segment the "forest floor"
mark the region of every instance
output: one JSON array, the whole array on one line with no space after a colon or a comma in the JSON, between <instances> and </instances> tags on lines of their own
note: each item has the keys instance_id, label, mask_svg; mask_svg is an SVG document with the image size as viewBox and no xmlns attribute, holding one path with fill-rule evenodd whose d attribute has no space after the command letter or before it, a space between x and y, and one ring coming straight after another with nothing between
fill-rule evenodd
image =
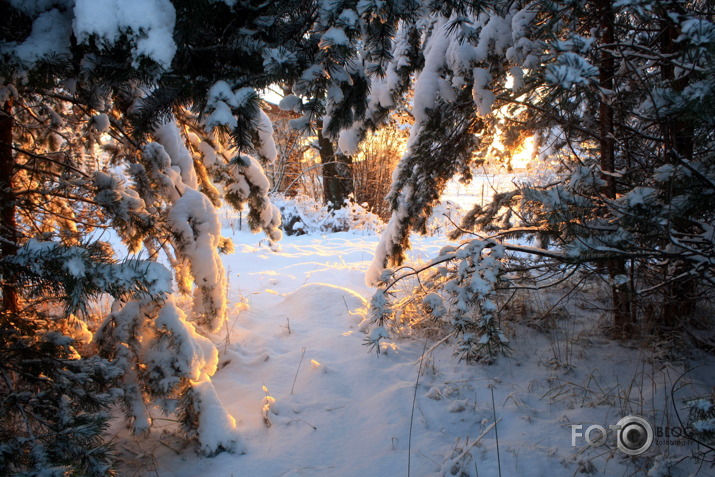
<instances>
[{"instance_id":1,"label":"forest floor","mask_svg":"<svg viewBox=\"0 0 715 477\"><path fill-rule=\"evenodd\" d=\"M227 410L236 417L245 452L201 458L172 434L173 422L158 419L150 437L132 440L117 421L114 442L123 462L120 475L228 477L233 476L417 476L440 475L487 476L571 476L581 472L617 476L715 475L715 469L690 456L696 445L659 440L641 457L627 457L616 448L616 436L611 431L604 446L591 447L578 435L572 447L572 425L582 425L581 432L594 423L606 428L628 414L643 416L660 429L678 427L676 409L685 420L684 399L711 394L715 380L715 358L694 349L688 356L672 355L639 341L615 342L604 337L604 312L595 305L606 298L587 288L543 317L559 293L526 295L503 321L514 353L492 365L466 365L453 356L450 344L442 344L423 356L437 340L397 340L386 354L378 356L362 343L365 337L359 326L373 291L363 283L378 237L374 232L360 231L285 237L278 251L271 251L260 237L227 228L224 233L236 242L236 253L223 258L230 280L230 314L227 328L213 338L221 354L221 368L212 379ZM444 245L445 237L415 238L411 259L428 260Z\"/></svg>"}]
</instances>

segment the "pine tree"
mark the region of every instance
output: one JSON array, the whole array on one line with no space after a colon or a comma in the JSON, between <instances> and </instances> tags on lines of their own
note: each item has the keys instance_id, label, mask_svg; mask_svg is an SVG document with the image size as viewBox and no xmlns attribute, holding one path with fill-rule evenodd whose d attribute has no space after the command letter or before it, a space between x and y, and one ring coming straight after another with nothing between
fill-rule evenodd
<instances>
[{"instance_id":1,"label":"pine tree","mask_svg":"<svg viewBox=\"0 0 715 477\"><path fill-rule=\"evenodd\" d=\"M135 432L145 432L151 427L151 406L179 415L185 430L206 454L238 449L234 419L224 411L209 380L218 365L217 350L205 336L222 327L226 312L225 274L218 253L232 251L231 242L221 237L216 207L224 201L216 185L222 182L226 201L238 207L250 205L249 223L278 241L280 217L268 199L269 184L259 163L274 158L270 121L260 113L257 96L249 84L262 88L284 70L272 71L254 54L296 34L305 23L291 15L284 26L268 22L272 15L280 19L293 8L286 3L234 7L216 2L151 2L142 6L142 15L126 15L120 5L98 24L87 1L55 5L2 3L3 12L15 21L3 29L0 44L3 68L0 166L2 170L2 263L3 325L9 335L8 344L43 356L44 375L52 375L70 356L78 360L65 365L80 379L82 370L97 367L96 378L86 374L86 390L100 396L83 405L77 393L66 392L67 406L84 406L92 421L79 444L92 441L85 451L99 456L88 474L109 473L101 435L107 416L99 412L119 397ZM58 253L70 263L68 282L42 275L48 301L59 300L65 292L82 313L66 311L53 321L43 318L44 309L30 309L31 297L15 267L17 257L30 245L37 274L52 270L44 253ZM116 299L112 312L99 327L94 345L82 348L80 356L70 349L72 341L47 334L67 321L87 319L88 299L106 292ZM119 280L128 291L149 278L129 272L141 266L156 280L158 255L164 254L174 269L180 292L192 296L193 307L188 315L179 310L165 287L132 294L117 289L111 282ZM110 277L100 265L112 257L79 251L96 249L89 235L96 229L112 228L133 253L145 248L148 261L131 262ZM19 444L35 424L18 427L14 416L8 422L8 449ZM73 451L56 465L80 470L84 453ZM11 374L6 390L11 397L29 385ZM56 461L38 455L36 461L28 457L22 465L51 468ZM210 17L214 30L202 28ZM247 28L229 28L239 21ZM95 286L89 296L82 287ZM47 392L48 406L56 399ZM272 36L284 27L291 31ZM110 385L116 390L110 395L105 392ZM227 41L226 30L235 35Z\"/></svg>"},{"instance_id":2,"label":"pine tree","mask_svg":"<svg viewBox=\"0 0 715 477\"><path fill-rule=\"evenodd\" d=\"M143 252L149 267L162 255L172 267L180 294L191 295L192 309L185 314L164 291L148 290L139 297L116 292L113 311L100 325L94 340L100 355L121 371L111 375L134 431L143 432L150 428L152 406L178 414L185 429L207 454L236 448L235 421L223 410L209 381L217 365L217 351L206 337L223 326L226 312L225 274L218 253L232 251L231 242L221 237L215 208L226 202L240 209L248 204L250 228L267 232L270 240L280 240L280 216L268 199L269 185L262 168L275 157L270 121L262 112L256 91L275 83L293 84L309 98L303 109L309 122L323 121L325 134L335 141L339 132L367 116L368 74L384 71L391 58L391 38L398 24L415 16L412 2L276 2L248 3L158 0L144 3L129 15L119 3L110 3L100 22L90 2L78 0L54 4L40 2L2 3L3 16L13 20L1 28L3 114L0 123L0 150L2 238L1 261L10 264L33 239L47 245L32 250L67 250L89 260L71 271L82 285L104 259L77 251L96 247L89 237L96 229L109 228L125 242L131 253ZM2 270L3 313L18 314L30 300L11 266ZM66 286L83 311L88 305L79 285L73 282ZM48 293L61 294L64 285L49 286ZM143 277L129 274L134 281L125 287L139 286ZM62 355L66 342L47 355ZM37 318L38 333L49 324Z\"/></svg>"},{"instance_id":3,"label":"pine tree","mask_svg":"<svg viewBox=\"0 0 715 477\"><path fill-rule=\"evenodd\" d=\"M709 246L712 217L706 210L711 198L712 114L699 106L712 103L712 82L707 75L712 68L713 36L710 6L696 2L607 2L551 1L526 4L499 2L474 6L451 2L427 12L422 46L424 61L415 77L413 114L416 122L390 194L392 219L380 242L366 281L388 288L403 275L386 268L401 265L411 232L419 230L447 180L459 174L468 179L471 165L495 154L493 139L498 133L507 151L517 148L526 136L536 135L544 157L561 161L564 172L559 182L543 187L528 186L495 196L491 206L470 211L455 236L474 233L503 240L528 235L549 246L522 248L504 241L506 248L545 258L542 266L569 271L574 265L607 275L612 287L615 332L624 335L632 331L638 314L654 304L664 310L657 326L681 323L692 307L673 308L675 302L693 303L698 294L712 286ZM375 317L379 322L385 300L379 299Z\"/></svg>"},{"instance_id":4,"label":"pine tree","mask_svg":"<svg viewBox=\"0 0 715 477\"><path fill-rule=\"evenodd\" d=\"M611 5L606 2L593 12L585 5L574 2L556 6L563 15L566 11L576 24L570 27L572 44L552 39L555 62L546 64L546 100L534 103L542 111L554 103L560 106L551 124L562 130L561 136L577 162L563 189L563 203L559 204L545 196L554 192L529 193L529 200L536 198L537 208L544 204L550 223L560 223L568 233L562 236L572 258L586 262L607 264L612 285L614 323L617 333L626 334L633 330L638 307L653 302L665 312L657 318L657 326L672 326L690 314L698 289L693 280L707 287L711 280L700 264L703 259L700 251L693 255L676 236L702 243L703 225L712 219L693 208L674 221L673 210L680 210L679 203L692 200L708 202L710 194L700 187L685 191L659 173L665 168L697 163L706 170L711 159L708 133L698 147L693 147L689 138L696 131L705 131L713 121L712 115L704 112L696 119L681 109L673 108L671 99L685 91L690 82L698 82L701 68L710 68L712 36L705 33L713 27L698 5L681 3ZM680 35L675 42L673 30L687 29L690 24L698 25L698 53L694 52L687 34ZM707 102L712 90L702 82L700 91ZM673 290L678 289L671 297L657 295L662 291ZM677 64L690 65L674 74ZM595 27L598 33L590 38L586 33ZM546 142L556 135L546 134L542 138ZM678 311L671 305L677 300L681 304ZM576 75L575 67L588 74ZM588 115L589 110L599 112L594 116ZM591 74L587 65L595 65ZM574 78L581 87L574 88ZM654 265L656 256L661 266Z\"/></svg>"},{"instance_id":5,"label":"pine tree","mask_svg":"<svg viewBox=\"0 0 715 477\"><path fill-rule=\"evenodd\" d=\"M291 86L293 94L286 97L281 104L283 108L301 113L304 117L291 121L295 128L305 131L315 131L322 165L324 200L331 208L341 208L353 191L352 156L356 151L356 146L368 131L374 131L388 120L388 114L398 102L401 94L408 90L410 72L415 68L409 64L395 65L395 52L401 60L409 54L404 50L415 44L416 30L413 26L399 27L416 17L417 1L362 2L339 2L318 3L307 34L308 41L294 54L299 66L298 75L283 83ZM393 39L398 34L401 39L396 49ZM404 36L408 36L412 42L409 46L405 44ZM400 70L400 79L396 79L395 67Z\"/></svg>"},{"instance_id":6,"label":"pine tree","mask_svg":"<svg viewBox=\"0 0 715 477\"><path fill-rule=\"evenodd\" d=\"M0 315L0 339L4 351L0 360L0 400L1 412L0 471L5 475L111 475L111 448L104 442L103 433L108 425L110 407L121 391L112 385L123 372L117 364L91 353L91 334L82 319L88 312L87 305L92 298L107 294L120 298L143 297L162 300L171 290L171 274L163 266L151 262L133 261L117 262L109 245L101 242L77 246L66 246L54 241L38 241L31 238L16 253L0 260L0 268L4 283L23 291L17 298L23 308L19 311L3 309Z\"/></svg>"}]
</instances>

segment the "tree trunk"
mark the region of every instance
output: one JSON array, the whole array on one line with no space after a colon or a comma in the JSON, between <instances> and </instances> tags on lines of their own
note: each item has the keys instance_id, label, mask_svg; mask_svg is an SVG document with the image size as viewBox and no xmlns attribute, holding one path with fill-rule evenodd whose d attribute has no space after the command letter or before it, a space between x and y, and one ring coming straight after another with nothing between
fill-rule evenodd
<instances>
[{"instance_id":1,"label":"tree trunk","mask_svg":"<svg viewBox=\"0 0 715 477\"><path fill-rule=\"evenodd\" d=\"M610 0L598 0L597 5L597 13L600 19L601 35L601 46L599 62L599 84L602 90L599 108L599 127L600 165L605 177L606 185L603 192L607 200L614 200L617 195L616 177L612 173L616 171L614 113L610 95L614 88L615 60L610 50L615 41L615 14ZM630 334L634 329L635 321L632 311L632 299L627 280L622 280L616 284L615 278L620 275L625 276L626 270L625 261L619 257L608 260L607 266L612 283L612 303L614 315L614 325L616 332L623 336Z\"/></svg>"},{"instance_id":2,"label":"tree trunk","mask_svg":"<svg viewBox=\"0 0 715 477\"><path fill-rule=\"evenodd\" d=\"M676 1L665 4L659 14L661 23L660 44L661 52L664 59L660 66L663 83L670 86L675 92L681 92L688 85L688 79L684 76L676 77L675 63L667 58L679 51L676 41L680 34L679 26L673 21L672 13L676 12L680 14L684 13L682 6ZM696 281L692 278L673 281L664 288L664 301L659 325L666 327L675 327L686 317L695 311L696 299ZM693 137L694 133L692 126L685 121L665 115L661 120L661 126L664 142L664 159L666 163L676 166L684 159L692 160L694 150ZM667 280L675 276L685 273L690 266L684 261L678 261L665 268L663 280ZM671 184L667 185L666 200L669 203L675 193L671 179Z\"/></svg>"},{"instance_id":3,"label":"tree trunk","mask_svg":"<svg viewBox=\"0 0 715 477\"><path fill-rule=\"evenodd\" d=\"M16 217L16 198L13 185L14 167L14 157L12 148L14 119L12 113L12 100L6 101L0 114L0 259L16 254L17 250L18 236ZM16 314L19 310L17 291L14 286L6 281L6 277L2 277L3 282L2 289L2 297L3 311Z\"/></svg>"},{"instance_id":4,"label":"tree trunk","mask_svg":"<svg viewBox=\"0 0 715 477\"><path fill-rule=\"evenodd\" d=\"M353 191L352 169L351 164L351 157L336 153L334 146L331 140L323 136L321 129L318 129L318 136L320 155L322 165L324 201L331 211L342 208L345 201Z\"/></svg>"}]
</instances>

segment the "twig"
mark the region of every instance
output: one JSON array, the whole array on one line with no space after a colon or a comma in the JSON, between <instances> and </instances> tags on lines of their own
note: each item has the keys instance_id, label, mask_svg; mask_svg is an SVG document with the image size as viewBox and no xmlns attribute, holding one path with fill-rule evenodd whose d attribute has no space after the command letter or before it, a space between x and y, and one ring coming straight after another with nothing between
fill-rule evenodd
<instances>
[{"instance_id":1,"label":"twig","mask_svg":"<svg viewBox=\"0 0 715 477\"><path fill-rule=\"evenodd\" d=\"M497 421L495 409L495 403L494 398L493 387L490 387L492 402L494 422L495 434L497 454L498 466L498 473L499 477L501 477L501 471L500 456L499 443Z\"/></svg>"},{"instance_id":2,"label":"twig","mask_svg":"<svg viewBox=\"0 0 715 477\"><path fill-rule=\"evenodd\" d=\"M431 345L430 349L423 353L424 354L419 358L420 363L424 356L431 353L440 345L456 335L458 331L454 331L443 338L432 346ZM416 360L414 364L418 364Z\"/></svg>"},{"instance_id":3,"label":"twig","mask_svg":"<svg viewBox=\"0 0 715 477\"><path fill-rule=\"evenodd\" d=\"M304 170L285 188L283 192L284 194L303 176L308 172L314 169L326 166L327 165L338 164L342 164L349 167L352 167L352 164L350 164L338 161L333 161L314 165Z\"/></svg>"},{"instance_id":4,"label":"twig","mask_svg":"<svg viewBox=\"0 0 715 477\"><path fill-rule=\"evenodd\" d=\"M411 413L409 430L408 439L408 454L407 473L407 477L410 477L411 469L411 445L415 406L416 402L416 398L420 375L428 342L426 338L421 358L420 359L420 363L414 389Z\"/></svg>"},{"instance_id":5,"label":"twig","mask_svg":"<svg viewBox=\"0 0 715 477\"><path fill-rule=\"evenodd\" d=\"M496 428L497 424L501 421L501 417L499 419L488 426L475 440L472 444L471 444L462 452L462 456L466 455L466 453L478 443L479 443L482 438L489 432L490 432L492 428ZM498 444L498 439L497 442Z\"/></svg>"},{"instance_id":6,"label":"twig","mask_svg":"<svg viewBox=\"0 0 715 477\"><path fill-rule=\"evenodd\" d=\"M704 365L703 363L684 372L676 379L671 388L671 401L677 419L680 425L683 430L685 437L698 444L710 450L711 451L715 451L715 447L707 444L698 439L689 431L687 426L683 422L678 411L677 407L675 403L676 401L675 397L676 387L679 381L688 374L694 370Z\"/></svg>"},{"instance_id":7,"label":"twig","mask_svg":"<svg viewBox=\"0 0 715 477\"><path fill-rule=\"evenodd\" d=\"M304 346L302 349L302 353L301 357L294 379L291 389L290 394L292 395L294 390L294 386L295 386L299 371L304 358L304 356L306 349Z\"/></svg>"},{"instance_id":8,"label":"twig","mask_svg":"<svg viewBox=\"0 0 715 477\"><path fill-rule=\"evenodd\" d=\"M296 422L302 422L308 425L312 428L317 431L317 427L311 424L307 421L303 419L296 419L289 421L289 423Z\"/></svg>"},{"instance_id":9,"label":"twig","mask_svg":"<svg viewBox=\"0 0 715 477\"><path fill-rule=\"evenodd\" d=\"M176 455L180 455L181 453L181 451L176 449L175 448L160 440L159 439L159 444L164 446L166 447L175 453Z\"/></svg>"},{"instance_id":10,"label":"twig","mask_svg":"<svg viewBox=\"0 0 715 477\"><path fill-rule=\"evenodd\" d=\"M350 313L350 310L346 301L345 296L342 296L342 299L345 305L347 312Z\"/></svg>"}]
</instances>

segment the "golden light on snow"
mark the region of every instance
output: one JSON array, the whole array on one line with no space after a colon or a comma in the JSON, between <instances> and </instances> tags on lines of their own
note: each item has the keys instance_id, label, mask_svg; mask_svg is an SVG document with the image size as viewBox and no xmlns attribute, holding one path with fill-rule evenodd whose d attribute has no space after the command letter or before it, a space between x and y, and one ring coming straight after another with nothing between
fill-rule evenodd
<instances>
[{"instance_id":1,"label":"golden light on snow","mask_svg":"<svg viewBox=\"0 0 715 477\"><path fill-rule=\"evenodd\" d=\"M524 139L522 145L512 151L514 152L508 151L502 142L500 136L496 135L491 146L494 151L498 151L500 153L507 153L509 157L511 168L515 170L526 169L529 163L534 159L536 151L536 142L533 136Z\"/></svg>"},{"instance_id":2,"label":"golden light on snow","mask_svg":"<svg viewBox=\"0 0 715 477\"><path fill-rule=\"evenodd\" d=\"M513 169L525 169L529 163L534 159L536 146L534 136L526 138L523 144L511 157L511 164Z\"/></svg>"}]
</instances>

